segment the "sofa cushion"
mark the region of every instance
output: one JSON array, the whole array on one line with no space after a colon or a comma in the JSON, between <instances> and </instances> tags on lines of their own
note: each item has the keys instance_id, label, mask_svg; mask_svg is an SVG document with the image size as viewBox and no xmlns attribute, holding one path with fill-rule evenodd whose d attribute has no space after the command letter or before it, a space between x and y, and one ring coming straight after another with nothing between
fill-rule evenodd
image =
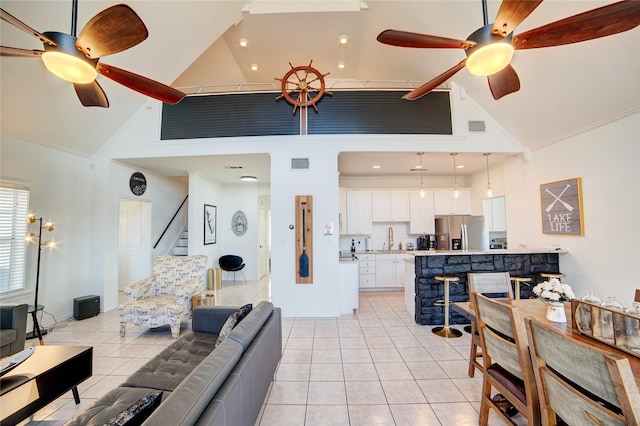
<instances>
[{"instance_id":1,"label":"sofa cushion","mask_svg":"<svg viewBox=\"0 0 640 426\"><path fill-rule=\"evenodd\" d=\"M190 332L185 334L127 378L120 386L142 387L160 390L174 390L197 365L210 354L214 347L218 335L206 333Z\"/></svg>"},{"instance_id":2,"label":"sofa cushion","mask_svg":"<svg viewBox=\"0 0 640 426\"><path fill-rule=\"evenodd\" d=\"M246 350L272 313L273 311L273 303L262 301L255 307L252 310L241 323L236 326L229 334L229 338L235 340L243 346L243 350Z\"/></svg>"},{"instance_id":3,"label":"sofa cushion","mask_svg":"<svg viewBox=\"0 0 640 426\"><path fill-rule=\"evenodd\" d=\"M148 396L156 392L155 390L146 388L119 387L112 390L94 402L65 424L65 426L101 426L107 423L113 418L130 407L139 400ZM162 392L162 397L166 398L168 394L167 392Z\"/></svg>"},{"instance_id":4,"label":"sofa cushion","mask_svg":"<svg viewBox=\"0 0 640 426\"><path fill-rule=\"evenodd\" d=\"M169 397L165 398L161 405L147 420L145 424L156 426L169 426L194 425L204 410L224 383L242 355L242 346L230 339L225 339L213 352L198 365L172 393Z\"/></svg>"},{"instance_id":5,"label":"sofa cushion","mask_svg":"<svg viewBox=\"0 0 640 426\"><path fill-rule=\"evenodd\" d=\"M246 304L238 309L230 315L222 326L215 344L215 348L226 338L234 327L247 316L252 309L252 304Z\"/></svg>"},{"instance_id":6,"label":"sofa cushion","mask_svg":"<svg viewBox=\"0 0 640 426\"><path fill-rule=\"evenodd\" d=\"M1 329L0 332L0 346L4 346L13 343L16 339L17 334L17 330L13 329Z\"/></svg>"},{"instance_id":7,"label":"sofa cushion","mask_svg":"<svg viewBox=\"0 0 640 426\"><path fill-rule=\"evenodd\" d=\"M139 426L153 411L161 403L162 392L158 391L138 400L132 405L109 420L108 426Z\"/></svg>"}]
</instances>

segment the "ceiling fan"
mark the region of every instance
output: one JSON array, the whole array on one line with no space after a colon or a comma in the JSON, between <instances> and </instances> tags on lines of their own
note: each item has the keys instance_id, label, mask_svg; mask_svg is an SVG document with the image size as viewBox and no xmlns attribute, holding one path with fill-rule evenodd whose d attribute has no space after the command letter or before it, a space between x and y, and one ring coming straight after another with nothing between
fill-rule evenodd
<instances>
[{"instance_id":1,"label":"ceiling fan","mask_svg":"<svg viewBox=\"0 0 640 426\"><path fill-rule=\"evenodd\" d=\"M473 74L487 76L490 89L495 100L521 89L517 73L510 64L514 50L548 47L575 43L612 35L635 28L640 24L640 1L635 0L618 2L566 18L513 36L514 30L543 0L502 0L494 24L488 24L486 0L482 0L484 20L484 26L462 40L395 30L385 30L378 35L377 40L382 43L395 46L419 48L456 48L465 50L467 57L450 69L405 95L402 99L415 100L425 95L449 79L459 71L465 67Z\"/></svg>"},{"instance_id":2,"label":"ceiling fan","mask_svg":"<svg viewBox=\"0 0 640 426\"><path fill-rule=\"evenodd\" d=\"M105 92L95 79L98 73L131 89L169 104L175 104L184 98L185 94L178 90L142 76L100 62L100 57L124 51L136 45L148 37L147 28L139 17L128 5L120 4L107 8L93 17L76 38L77 14L77 0L72 0L72 19L71 34L56 32L40 33L0 8L0 19L37 38L44 44L44 50L31 50L0 46L0 57L40 57L48 70L57 76L73 83L77 96L84 107L94 106L108 108L109 104Z\"/></svg>"}]
</instances>

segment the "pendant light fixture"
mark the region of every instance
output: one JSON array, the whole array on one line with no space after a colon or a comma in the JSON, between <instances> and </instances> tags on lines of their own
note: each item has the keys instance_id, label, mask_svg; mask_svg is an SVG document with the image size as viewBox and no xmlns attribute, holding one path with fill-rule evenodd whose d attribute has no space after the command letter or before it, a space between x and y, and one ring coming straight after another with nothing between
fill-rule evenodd
<instances>
[{"instance_id":1,"label":"pendant light fixture","mask_svg":"<svg viewBox=\"0 0 640 426\"><path fill-rule=\"evenodd\" d=\"M423 167L422 158L424 154L424 152L418 152L417 155L419 156L420 160L419 170L420 174L420 191L419 193L421 198L425 198L425 192L423 184L423 172L424 168Z\"/></svg>"},{"instance_id":2,"label":"pendant light fixture","mask_svg":"<svg viewBox=\"0 0 640 426\"><path fill-rule=\"evenodd\" d=\"M493 194L492 195L491 183L490 185L489 166L489 156L492 154L487 152L488 153L483 153L483 156L485 156L486 162L487 182L486 194L488 198L491 198Z\"/></svg>"},{"instance_id":3,"label":"pendant light fixture","mask_svg":"<svg viewBox=\"0 0 640 426\"><path fill-rule=\"evenodd\" d=\"M455 198L459 198L460 194L460 193L457 182L457 174L456 157L458 154L457 152L453 152L449 154L453 157L454 180L453 195Z\"/></svg>"}]
</instances>

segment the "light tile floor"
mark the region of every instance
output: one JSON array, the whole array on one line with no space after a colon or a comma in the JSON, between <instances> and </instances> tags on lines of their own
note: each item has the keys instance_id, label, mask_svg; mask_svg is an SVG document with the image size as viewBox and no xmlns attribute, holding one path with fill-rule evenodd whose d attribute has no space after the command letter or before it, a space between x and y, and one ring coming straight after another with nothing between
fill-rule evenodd
<instances>
[{"instance_id":1,"label":"light tile floor","mask_svg":"<svg viewBox=\"0 0 640 426\"><path fill-rule=\"evenodd\" d=\"M372 425L477 425L482 385L481 373L472 378L467 377L467 363L470 341L468 333L457 339L445 339L432 334L430 326L419 326L405 310L403 291L360 293L360 307L355 314L336 318L283 318L283 355L264 408L255 426ZM128 376L173 341L168 328L149 329L130 325L124 338L119 337L119 312L115 309L93 318L60 322L45 337L45 344L94 346L93 376L79 386L81 404L75 405L70 391L20 424L23 425L61 425L101 396L118 385ZM222 290L216 292L216 305L237 306L271 299L269 278L255 282L224 282ZM490 424L502 425L501 421L491 415ZM190 324L184 323L181 333L190 330ZM37 339L27 341L27 345L37 345Z\"/></svg>"}]
</instances>

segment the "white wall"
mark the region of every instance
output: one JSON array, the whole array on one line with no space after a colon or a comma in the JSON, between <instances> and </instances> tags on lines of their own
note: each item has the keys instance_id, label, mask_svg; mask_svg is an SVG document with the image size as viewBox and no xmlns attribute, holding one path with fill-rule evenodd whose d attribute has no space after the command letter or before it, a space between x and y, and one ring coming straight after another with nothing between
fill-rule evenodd
<instances>
[{"instance_id":1,"label":"white wall","mask_svg":"<svg viewBox=\"0 0 640 426\"><path fill-rule=\"evenodd\" d=\"M43 231L43 239L56 241L57 247L52 250L43 248L41 256L40 282L38 303L45 305L45 313L42 323L47 326L53 325L53 315L58 321L69 317L73 310L73 298L94 294L101 294L101 283L91 282L88 278L90 251L88 236L93 228L101 225L92 221L90 209L91 180L92 172L89 159L2 134L0 138L1 147L0 164L0 179L25 183L31 186L30 211L43 219L54 223L54 232ZM34 303L35 273L37 258L36 246L31 244L28 249L26 266L27 274L27 291L12 295L2 295L2 303ZM35 224L30 226L30 232L39 233Z\"/></svg>"},{"instance_id":2,"label":"white wall","mask_svg":"<svg viewBox=\"0 0 640 426\"><path fill-rule=\"evenodd\" d=\"M626 307L630 306L635 289L640 287L640 142L640 112L539 150L533 153L531 161L518 160L505 165L504 169L509 248L517 248L524 243L529 247L560 247L570 252L560 255L561 271L568 275L564 281L572 285L577 296L583 296L586 290L593 290L603 301L606 295L616 296L617 300ZM581 177L584 215L584 236L547 235L542 233L539 184L576 177Z\"/></svg>"}]
</instances>

